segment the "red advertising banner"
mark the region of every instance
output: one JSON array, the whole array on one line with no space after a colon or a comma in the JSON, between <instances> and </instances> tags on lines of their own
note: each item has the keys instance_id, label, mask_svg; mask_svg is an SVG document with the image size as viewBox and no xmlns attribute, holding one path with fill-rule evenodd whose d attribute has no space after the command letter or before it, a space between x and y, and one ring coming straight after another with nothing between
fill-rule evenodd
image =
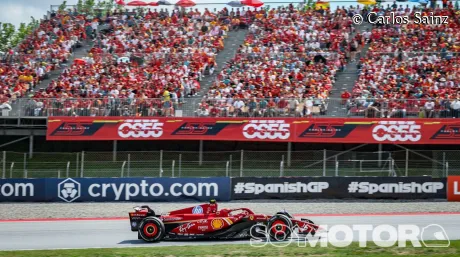
<instances>
[{"instance_id":1,"label":"red advertising banner","mask_svg":"<svg viewBox=\"0 0 460 257\"><path fill-rule=\"evenodd\" d=\"M328 118L305 119L301 118L173 118L103 117L50 117L48 121L47 140L168 140L258 141L285 142L351 143L413 144L460 144L460 119L362 119Z\"/></svg>"},{"instance_id":2,"label":"red advertising banner","mask_svg":"<svg viewBox=\"0 0 460 257\"><path fill-rule=\"evenodd\" d=\"M447 197L448 201L460 201L460 176L448 176L447 185Z\"/></svg>"}]
</instances>

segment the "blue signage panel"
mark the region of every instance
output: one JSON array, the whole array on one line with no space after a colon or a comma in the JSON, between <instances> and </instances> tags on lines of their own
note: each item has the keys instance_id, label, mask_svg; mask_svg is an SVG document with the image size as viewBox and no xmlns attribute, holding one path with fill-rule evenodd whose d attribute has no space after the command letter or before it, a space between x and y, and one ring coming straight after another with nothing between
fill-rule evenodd
<instances>
[{"instance_id":1,"label":"blue signage panel","mask_svg":"<svg viewBox=\"0 0 460 257\"><path fill-rule=\"evenodd\" d=\"M230 178L224 177L218 177L214 178L78 178L56 179L6 179L0 180L0 202L14 202L18 201L31 202L101 202L124 201L146 202L173 201L207 201L211 199L215 199L219 201L229 201L231 196L230 185Z\"/></svg>"}]
</instances>

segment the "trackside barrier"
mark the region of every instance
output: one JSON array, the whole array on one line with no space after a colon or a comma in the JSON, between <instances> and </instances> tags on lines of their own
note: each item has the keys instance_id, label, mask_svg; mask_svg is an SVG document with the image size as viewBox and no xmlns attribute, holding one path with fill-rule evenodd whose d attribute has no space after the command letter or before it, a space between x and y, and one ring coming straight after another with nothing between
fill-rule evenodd
<instances>
[{"instance_id":1,"label":"trackside barrier","mask_svg":"<svg viewBox=\"0 0 460 257\"><path fill-rule=\"evenodd\" d=\"M422 177L254 177L232 178L225 177L203 178L96 178L4 179L0 179L0 202L111 202L118 201L151 202L206 201L213 199L220 201L266 199L298 200L309 199L406 199L410 200L427 199L447 199L451 201L460 201L460 176L449 176L449 178L434 178L426 176Z\"/></svg>"},{"instance_id":2,"label":"trackside barrier","mask_svg":"<svg viewBox=\"0 0 460 257\"><path fill-rule=\"evenodd\" d=\"M447 190L448 188L447 197L448 201L460 201L460 176L449 176L447 179Z\"/></svg>"},{"instance_id":3,"label":"trackside barrier","mask_svg":"<svg viewBox=\"0 0 460 257\"><path fill-rule=\"evenodd\" d=\"M446 178L434 178L428 177L254 177L232 178L232 200L269 199L297 200L310 199L419 199L446 199Z\"/></svg>"},{"instance_id":4,"label":"trackside barrier","mask_svg":"<svg viewBox=\"0 0 460 257\"><path fill-rule=\"evenodd\" d=\"M206 201L213 199L220 201L229 201L231 196L230 187L230 178L224 177L217 177L213 178L74 178L58 179L54 178L46 179L0 179L0 202L102 202L123 201L146 202Z\"/></svg>"}]
</instances>

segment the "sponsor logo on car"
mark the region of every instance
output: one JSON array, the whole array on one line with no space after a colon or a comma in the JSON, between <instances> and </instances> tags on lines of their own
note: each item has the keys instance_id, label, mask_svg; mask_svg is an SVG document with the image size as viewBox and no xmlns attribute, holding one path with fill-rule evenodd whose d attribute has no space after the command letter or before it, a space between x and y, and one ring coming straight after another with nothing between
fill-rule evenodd
<instances>
[{"instance_id":1,"label":"sponsor logo on car","mask_svg":"<svg viewBox=\"0 0 460 257\"><path fill-rule=\"evenodd\" d=\"M197 229L203 231L205 231L209 229L209 226L198 226Z\"/></svg>"},{"instance_id":2,"label":"sponsor logo on car","mask_svg":"<svg viewBox=\"0 0 460 257\"><path fill-rule=\"evenodd\" d=\"M221 229L224 225L224 221L221 219L213 219L211 222L211 224L212 228L216 230Z\"/></svg>"},{"instance_id":3,"label":"sponsor logo on car","mask_svg":"<svg viewBox=\"0 0 460 257\"><path fill-rule=\"evenodd\" d=\"M63 200L67 202L72 202L79 198L80 197L81 189L81 184L78 182L70 178L67 179L58 184L58 197Z\"/></svg>"},{"instance_id":4,"label":"sponsor logo on car","mask_svg":"<svg viewBox=\"0 0 460 257\"><path fill-rule=\"evenodd\" d=\"M200 206L195 206L192 211L193 214L202 214L203 212L203 208Z\"/></svg>"},{"instance_id":5,"label":"sponsor logo on car","mask_svg":"<svg viewBox=\"0 0 460 257\"><path fill-rule=\"evenodd\" d=\"M130 215L133 217L142 217L146 216L146 213L131 213Z\"/></svg>"},{"instance_id":6,"label":"sponsor logo on car","mask_svg":"<svg viewBox=\"0 0 460 257\"><path fill-rule=\"evenodd\" d=\"M192 227L195 226L195 223L188 223L181 225L179 228L179 232L183 233L184 232L185 232Z\"/></svg>"},{"instance_id":7,"label":"sponsor logo on car","mask_svg":"<svg viewBox=\"0 0 460 257\"><path fill-rule=\"evenodd\" d=\"M183 220L183 217L167 217L162 220L165 222L178 221Z\"/></svg>"}]
</instances>

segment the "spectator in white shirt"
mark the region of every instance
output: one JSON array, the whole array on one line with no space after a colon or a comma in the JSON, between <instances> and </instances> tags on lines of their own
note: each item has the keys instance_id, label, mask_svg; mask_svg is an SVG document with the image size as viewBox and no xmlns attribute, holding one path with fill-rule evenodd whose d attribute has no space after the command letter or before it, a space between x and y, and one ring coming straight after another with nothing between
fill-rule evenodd
<instances>
[{"instance_id":1,"label":"spectator in white shirt","mask_svg":"<svg viewBox=\"0 0 460 257\"><path fill-rule=\"evenodd\" d=\"M426 115L427 118L431 118L433 117L435 104L433 100L431 99L430 99L425 103L424 107Z\"/></svg>"}]
</instances>

